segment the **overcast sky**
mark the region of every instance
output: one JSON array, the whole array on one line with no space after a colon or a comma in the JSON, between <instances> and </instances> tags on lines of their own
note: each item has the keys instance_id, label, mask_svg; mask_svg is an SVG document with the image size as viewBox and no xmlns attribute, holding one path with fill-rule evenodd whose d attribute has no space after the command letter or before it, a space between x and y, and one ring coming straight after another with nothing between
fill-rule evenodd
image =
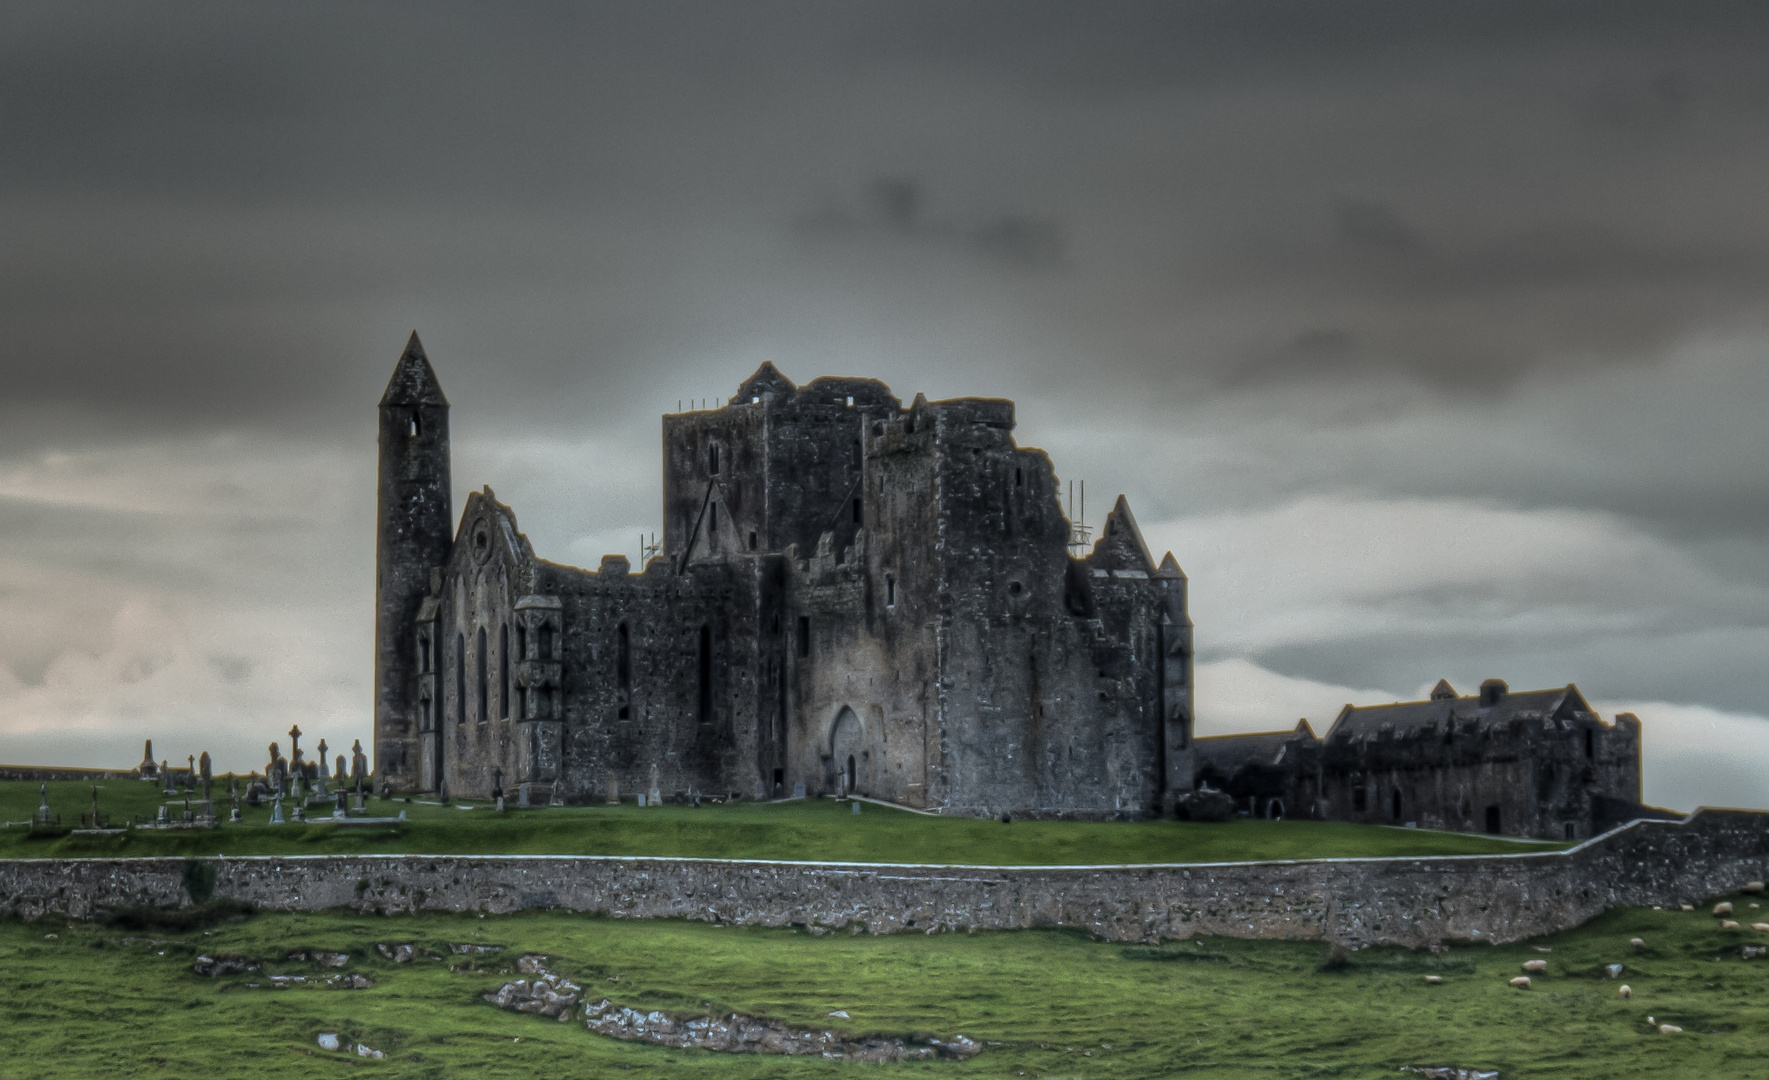
<instances>
[{"instance_id":1,"label":"overcast sky","mask_svg":"<svg viewBox=\"0 0 1769 1080\"><path fill-rule=\"evenodd\" d=\"M1442 676L1467 693L1489 675L1522 689L1575 683L1605 712L1635 710L1645 722L1649 802L1769 806L1769 200L1769 11L1757 4L1325 3L447 4L26 4L0 7L0 761L132 765L150 736L161 758L212 751L220 768L257 769L291 722L338 747L369 738L376 402L411 329L419 329L453 408L455 495L491 483L545 557L588 566L660 526L659 416L685 399L725 397L764 359L800 382L825 374L878 376L902 395L1014 397L1020 443L1049 450L1063 479L1086 479L1090 522L1126 492L1156 553L1170 547L1192 579L1202 734L1328 723L1341 705L1416 697Z\"/></svg>"}]
</instances>

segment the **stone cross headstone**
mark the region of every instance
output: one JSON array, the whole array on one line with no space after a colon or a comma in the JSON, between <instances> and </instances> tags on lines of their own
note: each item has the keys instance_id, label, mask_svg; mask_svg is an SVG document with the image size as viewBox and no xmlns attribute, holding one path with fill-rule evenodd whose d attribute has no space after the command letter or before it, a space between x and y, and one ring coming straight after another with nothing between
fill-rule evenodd
<instances>
[{"instance_id":1,"label":"stone cross headstone","mask_svg":"<svg viewBox=\"0 0 1769 1080\"><path fill-rule=\"evenodd\" d=\"M323 797L327 795L327 784L326 757L328 749L325 741L322 737L317 748L317 758L316 795Z\"/></svg>"},{"instance_id":2,"label":"stone cross headstone","mask_svg":"<svg viewBox=\"0 0 1769 1080\"><path fill-rule=\"evenodd\" d=\"M272 811L269 824L274 825L284 824L285 820L282 811L280 793L273 798L272 807Z\"/></svg>"},{"instance_id":3,"label":"stone cross headstone","mask_svg":"<svg viewBox=\"0 0 1769 1080\"><path fill-rule=\"evenodd\" d=\"M354 741L352 752L351 769L351 775L359 794L367 781L369 772L366 754L362 750L360 739Z\"/></svg>"},{"instance_id":4,"label":"stone cross headstone","mask_svg":"<svg viewBox=\"0 0 1769 1080\"><path fill-rule=\"evenodd\" d=\"M164 780L162 792L163 796L170 796L175 794L173 783L173 776L169 764L169 759L163 759L161 766L161 771Z\"/></svg>"},{"instance_id":5,"label":"stone cross headstone","mask_svg":"<svg viewBox=\"0 0 1769 1080\"><path fill-rule=\"evenodd\" d=\"M47 784L43 783L40 787L40 805L37 812L37 822L46 825L51 823L51 813L47 798Z\"/></svg>"},{"instance_id":6,"label":"stone cross headstone","mask_svg":"<svg viewBox=\"0 0 1769 1080\"><path fill-rule=\"evenodd\" d=\"M187 787L183 797L184 801L184 807L182 817L182 821L189 824L195 820L193 811L191 805L191 793Z\"/></svg>"},{"instance_id":7,"label":"stone cross headstone","mask_svg":"<svg viewBox=\"0 0 1769 1080\"><path fill-rule=\"evenodd\" d=\"M204 751L198 760L198 770L203 789L203 796L206 801L211 799L213 778L212 769L212 760L208 752Z\"/></svg>"},{"instance_id":8,"label":"stone cross headstone","mask_svg":"<svg viewBox=\"0 0 1769 1080\"><path fill-rule=\"evenodd\" d=\"M343 789L347 785L346 762L345 756L341 753L336 755L333 779L336 787Z\"/></svg>"},{"instance_id":9,"label":"stone cross headstone","mask_svg":"<svg viewBox=\"0 0 1769 1080\"><path fill-rule=\"evenodd\" d=\"M267 793L276 796L282 795L285 791L287 779L287 765L281 754L277 743L273 742L269 745L270 761L267 765L265 778Z\"/></svg>"}]
</instances>

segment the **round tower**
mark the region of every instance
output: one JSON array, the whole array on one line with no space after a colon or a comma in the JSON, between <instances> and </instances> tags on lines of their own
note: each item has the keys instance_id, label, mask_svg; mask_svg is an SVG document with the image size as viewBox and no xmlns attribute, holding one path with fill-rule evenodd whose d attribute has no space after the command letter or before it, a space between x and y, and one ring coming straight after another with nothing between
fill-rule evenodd
<instances>
[{"instance_id":1,"label":"round tower","mask_svg":"<svg viewBox=\"0 0 1769 1080\"><path fill-rule=\"evenodd\" d=\"M431 595L433 575L447 560L452 541L452 523L448 403L414 330L380 402L377 538L374 771L395 792L418 790L422 676L435 671L434 657L421 654L414 624L425 599Z\"/></svg>"}]
</instances>

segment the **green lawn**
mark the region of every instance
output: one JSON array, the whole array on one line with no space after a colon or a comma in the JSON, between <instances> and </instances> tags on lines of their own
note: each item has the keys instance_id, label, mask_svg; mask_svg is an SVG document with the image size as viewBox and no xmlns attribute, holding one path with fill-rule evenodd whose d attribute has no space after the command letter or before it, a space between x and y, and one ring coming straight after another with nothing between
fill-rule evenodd
<instances>
[{"instance_id":1,"label":"green lawn","mask_svg":"<svg viewBox=\"0 0 1769 1080\"><path fill-rule=\"evenodd\" d=\"M1459 945L1437 954L1382 947L1352 954L1348 970L1322 971L1323 944L1202 939L1150 947L1099 943L1073 932L1033 931L965 936L813 934L665 921L625 922L548 912L501 917L278 914L155 938L92 924L0 922L0 1076L37 1078L250 1076L523 1077L843 1077L905 1074L959 1077L1394 1077L1407 1064L1497 1068L1504 1078L1760 1078L1769 1059L1769 960L1741 960L1738 946L1769 939L1748 929L1725 933L1707 912L1624 910L1555 937L1513 946ZM526 950L548 954L550 968L623 1005L683 1012L735 1010L853 1033L964 1035L992 1044L971 1061L881 1065L676 1050L616 1041L573 1024L496 1010L478 997L512 976L512 960ZM285 957L311 947L350 953L345 971L373 979L372 989L268 988L268 974L331 975L335 971ZM196 955L228 951L267 960L261 972L204 979L190 970ZM386 1050L386 1060L368 1062L317 1049L321 1031ZM416 943L420 959L398 966L375 955L374 943ZM1505 985L1530 958L1550 964L1528 992ZM498 956L455 956L448 943L503 944ZM1683 1035L1658 1035L1647 1018L1682 1026ZM1601 964L1625 963L1619 982L1602 977ZM1748 927L1756 897L1734 897Z\"/></svg>"},{"instance_id":2,"label":"green lawn","mask_svg":"<svg viewBox=\"0 0 1769 1080\"><path fill-rule=\"evenodd\" d=\"M1232 861L1324 857L1470 854L1555 849L1558 843L1522 844L1481 836L1330 823L1241 820L1223 824L1156 821L1136 823L1016 822L932 817L864 803L856 816L849 804L823 799L692 807L587 806L512 811L500 816L482 804L470 810L398 800L370 799L369 813L388 817L404 810L410 820L400 827L367 831L320 824L269 826L269 808L248 809L244 823L197 831L133 831L123 835L32 837L23 825L0 829L0 858L147 855L387 853L455 854L590 854L1003 865ZM151 820L162 799L156 786L138 780L99 784L100 810L116 823ZM69 826L91 808L92 784L69 782L49 784L50 805ZM38 805L38 784L3 782L0 786L0 821L25 822ZM172 799L176 816L183 811L182 799Z\"/></svg>"}]
</instances>

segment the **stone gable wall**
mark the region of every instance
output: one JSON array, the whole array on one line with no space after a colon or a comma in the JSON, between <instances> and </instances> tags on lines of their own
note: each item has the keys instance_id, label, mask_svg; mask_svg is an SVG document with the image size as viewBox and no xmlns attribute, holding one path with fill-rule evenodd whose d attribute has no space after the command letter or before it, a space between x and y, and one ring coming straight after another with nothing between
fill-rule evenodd
<instances>
[{"instance_id":1,"label":"stone gable wall","mask_svg":"<svg viewBox=\"0 0 1769 1080\"><path fill-rule=\"evenodd\" d=\"M1318 860L1219 864L1046 868L946 867L650 858L523 856L381 856L217 857L216 894L276 910L356 909L391 913L430 910L506 913L529 908L558 908L619 918L672 917L750 925L862 928L871 933L997 930L1067 926L1119 941L1181 939L1197 934L1424 946L1444 940L1508 942L1574 927L1610 908L1695 902L1769 876L1769 812L1703 810L1680 822L1636 821L1565 852L1456 857ZM110 905L181 903L183 858L0 860L0 908L28 919L55 912L83 919Z\"/></svg>"}]
</instances>

